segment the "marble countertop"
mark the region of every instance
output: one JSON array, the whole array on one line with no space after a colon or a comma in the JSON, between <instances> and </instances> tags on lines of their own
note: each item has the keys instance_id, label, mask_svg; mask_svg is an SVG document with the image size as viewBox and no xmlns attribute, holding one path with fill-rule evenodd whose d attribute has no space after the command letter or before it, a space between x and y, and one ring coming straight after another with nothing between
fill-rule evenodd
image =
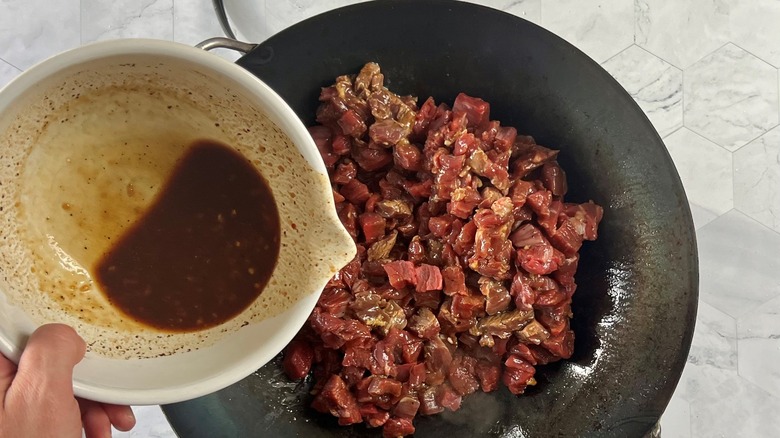
<instances>
[{"instance_id":1,"label":"marble countertop","mask_svg":"<svg viewBox=\"0 0 780 438\"><path fill-rule=\"evenodd\" d=\"M778 96L780 59L780 3L775 0L481 0L475 1L528 19L567 39L597 61L631 93L661 134L684 182L694 216L699 246L701 281L699 311L694 339L683 377L662 420L662 437L774 437L780 430L780 246L780 105ZM61 51L94 41L122 37L160 38L190 44L222 34L209 0L0 0L0 87L39 60ZM355 1L345 0L291 0L283 2L252 0L264 14L251 34L260 40L309 16ZM115 433L116 437L175 437L158 407L137 407L138 425L131 433Z\"/></svg>"}]
</instances>

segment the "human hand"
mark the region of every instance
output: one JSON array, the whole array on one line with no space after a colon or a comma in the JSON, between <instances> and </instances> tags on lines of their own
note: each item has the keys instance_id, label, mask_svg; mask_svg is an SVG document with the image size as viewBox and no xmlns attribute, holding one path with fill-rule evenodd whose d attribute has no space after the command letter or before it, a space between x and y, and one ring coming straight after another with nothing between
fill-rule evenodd
<instances>
[{"instance_id":1,"label":"human hand","mask_svg":"<svg viewBox=\"0 0 780 438\"><path fill-rule=\"evenodd\" d=\"M38 328L30 337L21 357L18 368L14 363L0 355L0 438L35 437L46 437L81 438L83 429L87 438L107 438L111 436L111 425L122 431L130 430L136 423L130 407L99 403L75 398L72 385L72 374L74 366L83 358L86 348L85 343L72 328L61 324L49 324Z\"/></svg>"}]
</instances>

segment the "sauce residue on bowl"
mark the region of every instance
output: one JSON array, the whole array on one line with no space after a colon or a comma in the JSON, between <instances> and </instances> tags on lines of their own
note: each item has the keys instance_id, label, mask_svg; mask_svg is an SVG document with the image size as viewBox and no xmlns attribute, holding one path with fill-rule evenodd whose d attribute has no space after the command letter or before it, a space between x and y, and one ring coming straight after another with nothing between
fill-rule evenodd
<instances>
[{"instance_id":1,"label":"sauce residue on bowl","mask_svg":"<svg viewBox=\"0 0 780 438\"><path fill-rule=\"evenodd\" d=\"M271 276L279 254L280 236L279 214L269 186L254 166L232 148L210 140L194 143L180 159L165 185L149 208L97 262L94 274L108 300L121 311L140 323L165 331L182 332L202 330L224 323L243 311L260 295Z\"/></svg>"}]
</instances>

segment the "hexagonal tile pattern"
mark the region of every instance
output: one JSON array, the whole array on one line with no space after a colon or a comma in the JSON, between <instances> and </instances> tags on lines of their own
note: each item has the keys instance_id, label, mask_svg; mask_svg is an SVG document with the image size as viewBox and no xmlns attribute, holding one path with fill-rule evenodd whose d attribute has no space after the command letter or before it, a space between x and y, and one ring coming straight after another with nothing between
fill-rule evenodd
<instances>
[{"instance_id":1,"label":"hexagonal tile pattern","mask_svg":"<svg viewBox=\"0 0 780 438\"><path fill-rule=\"evenodd\" d=\"M57 53L80 45L80 17L79 0L62 0L53 2L48 0L3 0L0 5L0 58L20 69L27 69L35 63Z\"/></svg>"},{"instance_id":2,"label":"hexagonal tile pattern","mask_svg":"<svg viewBox=\"0 0 780 438\"><path fill-rule=\"evenodd\" d=\"M710 368L701 372L696 385L689 385L691 437L758 437L767 438L776 437L780 426L780 399L771 395L758 386L740 377L733 371Z\"/></svg>"},{"instance_id":3,"label":"hexagonal tile pattern","mask_svg":"<svg viewBox=\"0 0 780 438\"><path fill-rule=\"evenodd\" d=\"M173 0L116 0L109 2L101 0L81 0L82 17L81 32L83 43L142 35L146 38L152 38L168 40L173 40Z\"/></svg>"},{"instance_id":4,"label":"hexagonal tile pattern","mask_svg":"<svg viewBox=\"0 0 780 438\"><path fill-rule=\"evenodd\" d=\"M0 59L0 89L9 82L19 74L22 72L20 70L8 63Z\"/></svg>"},{"instance_id":5,"label":"hexagonal tile pattern","mask_svg":"<svg viewBox=\"0 0 780 438\"><path fill-rule=\"evenodd\" d=\"M173 20L172 37L174 41L190 45L194 45L208 38L222 36L224 35L211 2L206 2L199 0L176 0L173 4Z\"/></svg>"},{"instance_id":6,"label":"hexagonal tile pattern","mask_svg":"<svg viewBox=\"0 0 780 438\"><path fill-rule=\"evenodd\" d=\"M730 6L730 28L733 42L739 45L743 48L775 66L780 68L780 28L778 24L780 20L780 2L771 1L741 1L733 2Z\"/></svg>"},{"instance_id":7,"label":"hexagonal tile pattern","mask_svg":"<svg viewBox=\"0 0 780 438\"><path fill-rule=\"evenodd\" d=\"M697 234L700 268L700 299L732 317L747 315L762 304L780 295L780 257L776 256L780 243L780 235L736 210L731 210L700 229Z\"/></svg>"},{"instance_id":8,"label":"hexagonal tile pattern","mask_svg":"<svg viewBox=\"0 0 780 438\"><path fill-rule=\"evenodd\" d=\"M367 0L331 0L327 1L317 0L291 0L287 1L281 1L267 2L265 10L268 29L270 35L282 30L296 23L305 19L329 10L348 5L361 2Z\"/></svg>"},{"instance_id":9,"label":"hexagonal tile pattern","mask_svg":"<svg viewBox=\"0 0 780 438\"><path fill-rule=\"evenodd\" d=\"M472 3L479 4L501 10L532 22L539 23L541 16L541 0L466 0L467 2Z\"/></svg>"},{"instance_id":10,"label":"hexagonal tile pattern","mask_svg":"<svg viewBox=\"0 0 780 438\"><path fill-rule=\"evenodd\" d=\"M606 61L602 65L632 96L643 110L661 136L664 137L681 127L683 123L682 98L682 72L678 69L636 45L632 45L627 49Z\"/></svg>"},{"instance_id":11,"label":"hexagonal tile pattern","mask_svg":"<svg viewBox=\"0 0 780 438\"><path fill-rule=\"evenodd\" d=\"M671 1L667 0L636 0L635 5L635 31L637 44L679 68L684 69L728 41L728 32L724 31L728 28L729 9L722 1L702 0Z\"/></svg>"},{"instance_id":12,"label":"hexagonal tile pattern","mask_svg":"<svg viewBox=\"0 0 780 438\"><path fill-rule=\"evenodd\" d=\"M732 44L728 44L689 67L684 73L684 126L733 151L770 129L778 123L778 73L776 69L740 48Z\"/></svg>"},{"instance_id":13,"label":"hexagonal tile pattern","mask_svg":"<svg viewBox=\"0 0 780 438\"><path fill-rule=\"evenodd\" d=\"M224 34L215 13L211 2L199 0L175 0L173 11L172 33L174 41L190 45L195 45L209 38L223 36ZM224 49L215 49L210 52L232 61L237 60L241 54L235 51Z\"/></svg>"},{"instance_id":14,"label":"hexagonal tile pattern","mask_svg":"<svg viewBox=\"0 0 780 438\"><path fill-rule=\"evenodd\" d=\"M771 413L780 406L780 400L737 375L738 360L736 320L706 303L700 302L697 317L697 324L688 360L675 396L679 400L687 400L690 411L689 430L686 434L684 419L677 412L668 424L677 432L673 436L694 437L735 436L770 437L772 431L780 427L780 417ZM668 415L672 404L663 417Z\"/></svg>"},{"instance_id":15,"label":"hexagonal tile pattern","mask_svg":"<svg viewBox=\"0 0 780 438\"><path fill-rule=\"evenodd\" d=\"M692 203L689 203L689 207L691 211L692 216L695 230L697 230L709 223L718 217L718 215L709 210Z\"/></svg>"},{"instance_id":16,"label":"hexagonal tile pattern","mask_svg":"<svg viewBox=\"0 0 780 438\"><path fill-rule=\"evenodd\" d=\"M737 359L737 332L735 319L706 303L700 303L697 312L697 324L688 358L687 365L693 373L697 367L704 368L710 367L719 369L736 371L738 366ZM690 378L695 377L695 373L687 376L688 380L684 385L687 391Z\"/></svg>"},{"instance_id":17,"label":"hexagonal tile pattern","mask_svg":"<svg viewBox=\"0 0 780 438\"><path fill-rule=\"evenodd\" d=\"M780 296L739 319L738 324L739 374L744 378L765 389L776 397L780 397L780 369L776 366L768 366L768 364L780 364Z\"/></svg>"},{"instance_id":18,"label":"hexagonal tile pattern","mask_svg":"<svg viewBox=\"0 0 780 438\"><path fill-rule=\"evenodd\" d=\"M695 223L698 228L731 209L733 205L732 174L732 155L724 149L685 128L683 128L668 136L664 141L682 180L690 204L699 208L692 208Z\"/></svg>"},{"instance_id":19,"label":"hexagonal tile pattern","mask_svg":"<svg viewBox=\"0 0 780 438\"><path fill-rule=\"evenodd\" d=\"M600 63L623 50L633 43L633 33L632 18L634 14L632 0L608 0L590 1L568 0L542 0L541 25L570 42L596 61Z\"/></svg>"},{"instance_id":20,"label":"hexagonal tile pattern","mask_svg":"<svg viewBox=\"0 0 780 438\"><path fill-rule=\"evenodd\" d=\"M259 43L264 41L277 31L282 30L283 26L274 30L269 29L269 15L287 12L291 4L299 5L307 3L299 1L294 2L288 1L266 2L266 0L225 0L224 3L230 24L238 39L253 43ZM175 8L178 9L178 2L183 1L193 4L191 9L202 10L210 14L212 19L217 22L211 1L193 0L175 0ZM192 14L189 7L181 8L182 16L187 13ZM296 21L291 21L287 25L294 24ZM218 35L224 34L220 29ZM173 29L176 33L176 24Z\"/></svg>"},{"instance_id":21,"label":"hexagonal tile pattern","mask_svg":"<svg viewBox=\"0 0 780 438\"><path fill-rule=\"evenodd\" d=\"M735 206L741 211L776 231L780 232L780 127L776 127L734 153L734 188Z\"/></svg>"}]
</instances>

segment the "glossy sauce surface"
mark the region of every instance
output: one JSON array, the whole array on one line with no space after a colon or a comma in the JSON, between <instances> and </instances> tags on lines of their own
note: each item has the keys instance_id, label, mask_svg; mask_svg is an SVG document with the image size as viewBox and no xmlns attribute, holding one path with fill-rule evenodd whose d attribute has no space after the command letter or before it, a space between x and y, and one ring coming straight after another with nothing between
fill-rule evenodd
<instances>
[{"instance_id":1,"label":"glossy sauce surface","mask_svg":"<svg viewBox=\"0 0 780 438\"><path fill-rule=\"evenodd\" d=\"M112 304L136 321L162 330L180 332L201 330L221 324L242 312L258 297L269 280L278 258L280 239L279 215L270 189L256 168L230 147L211 141L199 141L190 147L178 162L167 182L149 208L98 261L94 270L100 288Z\"/></svg>"}]
</instances>

